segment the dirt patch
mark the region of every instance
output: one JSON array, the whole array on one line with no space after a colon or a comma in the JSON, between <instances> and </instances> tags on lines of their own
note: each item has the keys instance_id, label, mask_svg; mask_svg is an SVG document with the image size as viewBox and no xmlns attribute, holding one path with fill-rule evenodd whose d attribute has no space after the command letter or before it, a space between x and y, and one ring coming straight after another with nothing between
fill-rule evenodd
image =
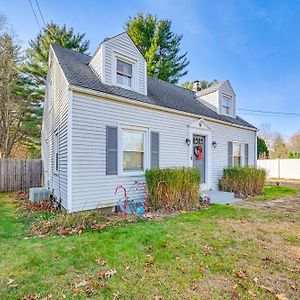
<instances>
[{"instance_id":1,"label":"dirt patch","mask_svg":"<svg viewBox=\"0 0 300 300\"><path fill-rule=\"evenodd\" d=\"M239 253L235 248L228 249L228 255L233 255L237 257L236 266L239 270L237 273L239 280L233 292L237 299L241 289L247 289L251 293L266 297L267 298L276 299L277 295L284 294L289 299L297 299L297 296L300 292L300 285L299 281L300 271L300 225L294 222L279 220L272 220L271 225L269 219L264 219L258 218L247 220L224 220L220 222L224 231L234 233L235 239L240 243L247 244L247 251L243 253Z\"/></svg>"},{"instance_id":2,"label":"dirt patch","mask_svg":"<svg viewBox=\"0 0 300 300\"><path fill-rule=\"evenodd\" d=\"M258 209L266 211L271 211L278 212L287 213L287 216L294 213L296 214L300 212L300 193L299 191L296 195L290 196L286 196L275 200L265 201L264 202L249 200L242 201L235 204L234 205Z\"/></svg>"}]
</instances>

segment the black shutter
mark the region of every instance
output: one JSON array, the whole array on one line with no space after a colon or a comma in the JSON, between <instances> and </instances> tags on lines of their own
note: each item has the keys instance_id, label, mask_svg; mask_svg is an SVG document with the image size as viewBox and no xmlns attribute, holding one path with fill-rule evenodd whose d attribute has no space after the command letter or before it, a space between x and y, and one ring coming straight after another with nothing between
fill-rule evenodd
<instances>
[{"instance_id":1,"label":"black shutter","mask_svg":"<svg viewBox=\"0 0 300 300\"><path fill-rule=\"evenodd\" d=\"M106 126L106 175L117 175L118 163L117 155L118 155L117 151L118 145L118 132L117 127Z\"/></svg>"},{"instance_id":2,"label":"black shutter","mask_svg":"<svg viewBox=\"0 0 300 300\"><path fill-rule=\"evenodd\" d=\"M249 164L249 146L246 142L245 147L245 166L248 166Z\"/></svg>"},{"instance_id":3,"label":"black shutter","mask_svg":"<svg viewBox=\"0 0 300 300\"><path fill-rule=\"evenodd\" d=\"M157 132L151 132L150 144L151 154L151 162L150 164L151 168L158 168L159 166L159 133Z\"/></svg>"},{"instance_id":4,"label":"black shutter","mask_svg":"<svg viewBox=\"0 0 300 300\"><path fill-rule=\"evenodd\" d=\"M230 140L228 143L228 167L232 167L233 165L233 144Z\"/></svg>"}]
</instances>

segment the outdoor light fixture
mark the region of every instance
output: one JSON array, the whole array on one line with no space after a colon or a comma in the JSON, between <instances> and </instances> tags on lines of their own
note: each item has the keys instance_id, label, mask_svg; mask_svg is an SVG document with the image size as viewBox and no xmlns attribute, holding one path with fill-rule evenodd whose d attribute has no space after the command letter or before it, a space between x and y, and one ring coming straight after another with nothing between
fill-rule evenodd
<instances>
[{"instance_id":1,"label":"outdoor light fixture","mask_svg":"<svg viewBox=\"0 0 300 300\"><path fill-rule=\"evenodd\" d=\"M213 148L217 148L217 143L218 142L214 141L212 143Z\"/></svg>"},{"instance_id":2,"label":"outdoor light fixture","mask_svg":"<svg viewBox=\"0 0 300 300\"><path fill-rule=\"evenodd\" d=\"M186 140L186 144L189 146L191 143L191 141L188 137Z\"/></svg>"}]
</instances>

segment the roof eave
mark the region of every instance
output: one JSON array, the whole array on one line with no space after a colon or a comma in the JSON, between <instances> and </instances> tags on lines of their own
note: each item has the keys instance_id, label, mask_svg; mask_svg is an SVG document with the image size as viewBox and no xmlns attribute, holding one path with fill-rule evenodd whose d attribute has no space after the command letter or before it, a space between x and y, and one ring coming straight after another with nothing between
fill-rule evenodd
<instances>
[{"instance_id":1,"label":"roof eave","mask_svg":"<svg viewBox=\"0 0 300 300\"><path fill-rule=\"evenodd\" d=\"M93 96L97 96L102 97L106 99L125 103L136 105L138 104L139 106L167 112L172 113L176 113L176 114L205 119L205 120L226 125L244 129L252 131L258 131L258 129L254 127L250 127L232 123L220 120L202 115L190 113L175 109L153 104L147 103L129 98L124 97L106 93L86 88L71 84L68 89L79 93L88 94Z\"/></svg>"}]
</instances>

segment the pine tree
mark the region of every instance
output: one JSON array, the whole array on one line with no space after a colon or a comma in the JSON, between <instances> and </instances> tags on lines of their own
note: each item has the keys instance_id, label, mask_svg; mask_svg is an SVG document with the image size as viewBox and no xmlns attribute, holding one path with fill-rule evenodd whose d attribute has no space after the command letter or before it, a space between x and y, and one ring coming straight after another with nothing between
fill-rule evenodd
<instances>
[{"instance_id":1,"label":"pine tree","mask_svg":"<svg viewBox=\"0 0 300 300\"><path fill-rule=\"evenodd\" d=\"M205 89L219 83L218 80L215 79L211 81L203 80L201 80L200 83L201 90ZM192 90L193 88L193 82L190 82L189 81L182 83L181 86L187 89Z\"/></svg>"},{"instance_id":2,"label":"pine tree","mask_svg":"<svg viewBox=\"0 0 300 300\"><path fill-rule=\"evenodd\" d=\"M33 140L38 134L40 130L39 124L36 122L37 118L37 113L35 107L35 98L31 90L27 80L22 74L19 68L23 58L20 50L20 46L15 43L11 34L6 32L3 32L0 37L0 157L9 158L16 144L24 144Z\"/></svg>"},{"instance_id":3,"label":"pine tree","mask_svg":"<svg viewBox=\"0 0 300 300\"><path fill-rule=\"evenodd\" d=\"M51 41L64 47L73 49L81 53L85 53L89 47L89 41L84 39L86 34L74 33L74 28L68 28L64 24L61 28L56 24L50 21L42 31L38 33L37 37L29 42L29 48L27 51L27 60L23 67L23 71L28 77L31 81L31 83L34 87L35 92L40 99L40 101L43 101L45 89L45 85L47 73L49 50Z\"/></svg>"},{"instance_id":4,"label":"pine tree","mask_svg":"<svg viewBox=\"0 0 300 300\"><path fill-rule=\"evenodd\" d=\"M189 63L187 57L187 52L180 54L180 46L182 38L182 35L178 35L172 32L171 29L172 21L165 19L158 20L155 16L149 14L145 16L141 13L139 13L133 18L129 18L125 25L125 29L147 61L147 68L148 76L161 79L173 83L177 83L182 76L186 75L188 71L186 69Z\"/></svg>"}]
</instances>

